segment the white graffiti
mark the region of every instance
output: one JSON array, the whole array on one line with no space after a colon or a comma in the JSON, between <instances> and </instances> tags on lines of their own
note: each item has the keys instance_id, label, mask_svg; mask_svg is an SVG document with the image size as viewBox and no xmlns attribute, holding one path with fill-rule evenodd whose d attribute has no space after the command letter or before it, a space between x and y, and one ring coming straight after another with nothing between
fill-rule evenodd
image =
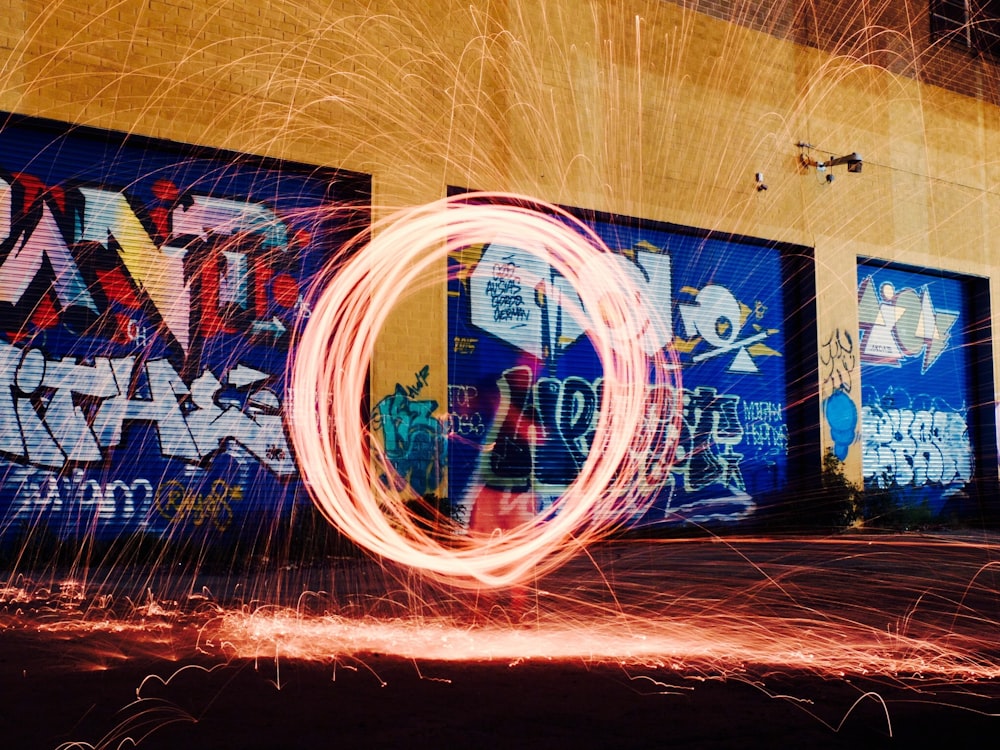
<instances>
[{"instance_id":1,"label":"white graffiti","mask_svg":"<svg viewBox=\"0 0 1000 750\"><path fill-rule=\"evenodd\" d=\"M745 422L783 422L785 417L784 410L781 403L768 401L744 401L742 405L742 413Z\"/></svg>"},{"instance_id":2,"label":"white graffiti","mask_svg":"<svg viewBox=\"0 0 1000 750\"><path fill-rule=\"evenodd\" d=\"M922 356L921 372L925 373L949 346L950 332L959 316L957 312L938 309L932 300L929 288L925 287L919 291L909 288L897 290L892 283L886 282L876 285L873 278L869 276L859 285L859 322L862 334L861 351L862 359L865 363L898 367L906 359Z\"/></svg>"},{"instance_id":3,"label":"white graffiti","mask_svg":"<svg viewBox=\"0 0 1000 750\"><path fill-rule=\"evenodd\" d=\"M863 471L866 483L882 488L934 485L963 485L971 480L973 473L973 452L965 416L960 412L935 408L923 409L889 409L873 404L862 407Z\"/></svg>"},{"instance_id":4,"label":"white graffiti","mask_svg":"<svg viewBox=\"0 0 1000 750\"><path fill-rule=\"evenodd\" d=\"M747 348L769 336L768 331L762 331L740 338L745 320L739 303L731 291L720 285L708 284L697 293L694 304L679 304L680 314L688 337L700 336L711 348L694 356L693 361L698 362L731 352L736 353L728 368L729 372L755 373L759 370Z\"/></svg>"},{"instance_id":5,"label":"white graffiti","mask_svg":"<svg viewBox=\"0 0 1000 750\"><path fill-rule=\"evenodd\" d=\"M569 311L581 309L582 302L570 283L551 268L548 263L531 253L508 245L494 243L487 246L470 278L471 323L542 359L555 359L586 332L583 326L600 320L605 325L611 325L599 315L588 315L586 321ZM660 312L671 308L671 260L667 253L636 250L633 258L617 253L608 256L630 280L635 294L636 329L640 330L644 350L651 355L669 345L672 337L670 315Z\"/></svg>"},{"instance_id":6,"label":"white graffiti","mask_svg":"<svg viewBox=\"0 0 1000 750\"><path fill-rule=\"evenodd\" d=\"M26 467L17 467L6 478L4 483L17 486L18 508L16 514L31 514L42 510L58 515L72 508L81 509L92 506L99 520L108 520L116 518L144 518L148 512L154 499L154 485L145 478L135 478L131 483L118 479L111 481L102 481L89 477L83 469L75 468L70 476L59 476L54 473Z\"/></svg>"},{"instance_id":7,"label":"white graffiti","mask_svg":"<svg viewBox=\"0 0 1000 750\"><path fill-rule=\"evenodd\" d=\"M161 455L197 465L224 448L228 440L239 444L276 475L286 477L295 474L295 466L286 442L279 398L273 390L263 387L270 375L239 364L227 373L227 388L207 369L188 386L166 358L142 362L133 356L112 359L98 356L89 364L70 359L49 360L37 349L21 349L0 341L0 453L38 467L60 469L69 464L92 464L106 460L105 452L122 444L125 424L137 422L155 425ZM140 389L129 384L144 383Z\"/></svg>"},{"instance_id":8,"label":"white graffiti","mask_svg":"<svg viewBox=\"0 0 1000 750\"><path fill-rule=\"evenodd\" d=\"M767 401L744 401L741 406L744 429L744 441L749 445L770 448L779 453L787 452L788 442L788 429L785 419L784 411L780 403Z\"/></svg>"},{"instance_id":9,"label":"white graffiti","mask_svg":"<svg viewBox=\"0 0 1000 750\"><path fill-rule=\"evenodd\" d=\"M288 226L267 206L247 201L192 195L170 210L171 235L162 246L150 235L126 195L116 191L87 187L76 187L82 210L71 220L57 221L57 203L47 195L20 211L30 213L32 225L27 229L24 216L19 218L12 184L0 178L0 243L11 246L0 264L0 302L19 304L46 265L53 271L52 288L62 309L81 308L96 314L100 311L69 245L91 242L114 250L132 278L153 303L166 328L185 352L189 350L196 321L192 321L192 275L184 271L190 238L255 236L263 249L287 250ZM222 250L223 269L218 280L218 303L251 309L248 257L237 249ZM268 321L254 321L254 332L284 333L284 325L275 317Z\"/></svg>"}]
</instances>

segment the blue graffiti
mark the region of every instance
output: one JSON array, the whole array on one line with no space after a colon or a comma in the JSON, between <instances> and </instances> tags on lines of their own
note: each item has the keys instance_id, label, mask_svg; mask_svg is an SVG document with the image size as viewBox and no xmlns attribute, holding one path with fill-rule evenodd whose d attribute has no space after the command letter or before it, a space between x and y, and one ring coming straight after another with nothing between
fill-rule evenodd
<instances>
[{"instance_id":1,"label":"blue graffiti","mask_svg":"<svg viewBox=\"0 0 1000 750\"><path fill-rule=\"evenodd\" d=\"M819 356L822 378L823 391L829 394L824 401L824 414L829 428L835 456L842 461L846 460L851 446L857 441L858 411L851 394L853 387L853 374L857 361L854 350L854 342L850 332L837 328L822 345Z\"/></svg>"},{"instance_id":2,"label":"blue graffiti","mask_svg":"<svg viewBox=\"0 0 1000 750\"><path fill-rule=\"evenodd\" d=\"M858 413L857 407L850 395L842 388L838 387L824 402L824 411L826 419L834 445L834 453L839 460L843 461L847 458L850 447L855 441L857 437Z\"/></svg>"},{"instance_id":3,"label":"blue graffiti","mask_svg":"<svg viewBox=\"0 0 1000 750\"><path fill-rule=\"evenodd\" d=\"M440 484L446 462L446 441L443 427L434 416L439 404L434 400L416 400L409 397L405 388L397 384L394 394L384 398L377 404L373 418L373 427L382 431L385 456L398 478L408 483L415 493L422 495L434 492Z\"/></svg>"},{"instance_id":4,"label":"blue graffiti","mask_svg":"<svg viewBox=\"0 0 1000 750\"><path fill-rule=\"evenodd\" d=\"M862 410L863 452L863 471L866 485L884 489L893 488L934 486L941 487L962 487L973 477L973 454L965 412L950 407L940 400L923 397L912 400L903 390L891 389L880 397L872 391L865 394L865 403Z\"/></svg>"}]
</instances>

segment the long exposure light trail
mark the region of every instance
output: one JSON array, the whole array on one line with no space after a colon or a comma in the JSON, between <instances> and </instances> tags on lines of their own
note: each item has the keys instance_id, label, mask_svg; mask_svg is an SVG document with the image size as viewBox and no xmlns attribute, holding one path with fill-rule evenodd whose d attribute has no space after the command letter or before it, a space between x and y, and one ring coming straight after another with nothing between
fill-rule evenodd
<instances>
[{"instance_id":1,"label":"long exposure light trail","mask_svg":"<svg viewBox=\"0 0 1000 750\"><path fill-rule=\"evenodd\" d=\"M957 706L963 714L1000 715L1000 592L994 532L874 533L815 524L804 537L783 536L788 527L751 514L724 538L649 540L611 534L648 506L636 476L651 452L675 469L684 395L674 352L655 346L656 309L634 303L637 282L591 230L553 205L503 192L475 194L408 208L459 185L525 192L568 206L811 248L818 315L795 308L818 327L820 373L796 367L799 387L774 409L817 389L826 369L860 389L860 366L836 364L861 355L853 273L858 255L958 274L979 274L984 206L994 197L981 157L952 143L990 135L988 102L962 102L962 86L995 100L997 71L988 59L931 33L926 4L897 28L893 3L837 4L838 15L806 3L732 3L726 27L704 3L436 3L419 12L398 0L361 4L268 3L243 27L245 7L223 0L177 9L174 4L122 3L95 15L58 0L34 16L14 13L2 76L10 110L130 133L342 168L372 176L371 206L391 214L342 251L308 294L308 278L277 267L282 311L304 306L291 372L246 373L240 347L176 370L178 425L193 430L201 407L204 446L228 446L233 470L268 464L303 480L319 511L352 542L290 553L315 543L309 523L285 536L285 517L250 529L249 542L217 543L230 509L249 509L253 471L228 490L163 494L175 522L152 552L141 534L101 540L48 538L85 499L114 515L176 482L170 471L133 472L129 457L92 468L73 460L40 470L27 450L4 453L11 486L32 503L24 538L14 536L0 588L0 682L7 705L0 727L5 746L24 746L5 733L35 718L69 750L243 745L237 732L267 733L253 713L262 705L303 704L281 731L312 746L374 746L372 721L355 743L321 718L362 710L357 681L321 692L349 669L379 687L415 674L462 687L436 699L460 722L460 692L488 703L495 693L467 689L470 673L485 664L524 691L543 685L530 730L564 717L553 706L572 686L563 665L611 673L635 691L615 733L640 713L638 694L654 693L658 746L667 745L691 702L672 699L707 682L739 682L835 718L823 725L837 732L859 700L883 701L876 731L892 735L901 702ZM383 325L409 292L444 287L448 255L485 243L519 248L565 279L578 298L559 301L589 337L601 363L599 414L586 466L551 511L491 532L429 510L395 470L368 412ZM125 147L95 175L82 171L87 149L71 138L58 151L74 179L39 193L39 217L65 205L63 186L119 197L167 233L170 189L137 198L142 182L121 165L157 162ZM48 341L9 324L3 345L30 365L9 385L22 417L84 413L100 395L50 401L49 391L22 398L31 371L90 368L89 356L72 364ZM865 152L865 181L802 172L791 145L804 137L835 153ZM237 417L238 404L206 392L217 377L230 393L267 374L232 433L207 429ZM765 344L763 331L729 342L716 329L718 348L689 355L699 366L716 365L736 347ZM251 462L236 440L268 420L278 436ZM49 157L21 146L29 168L3 162L4 179L42 174ZM772 701L732 743L747 746L757 725L780 724ZM740 727L730 692L705 724ZM225 189L226 205L265 206L267 194ZM814 481L787 505L809 511L822 483L816 461ZM170 724L199 725L188 743L154 737ZM133 349L108 356L108 367L151 356L136 340ZM284 690L296 668L322 675L304 690ZM169 295L144 271L141 292L167 307ZM231 735L210 721L235 694ZM82 678L97 674L129 683L124 695ZM281 321L261 317L252 334L270 341ZM551 277L525 279L526 294L547 295ZM666 317L695 304L679 296L662 306ZM904 315L880 291L873 311ZM440 378L441 359L431 357L436 387L464 381ZM464 441L437 410L445 440ZM583 733L592 730L582 707L571 714ZM310 202L302 225L324 225ZM121 335L153 334L134 322ZM720 320L691 325L703 335ZM103 242L110 224L86 236ZM141 393L126 408L148 406Z\"/></svg>"},{"instance_id":2,"label":"long exposure light trail","mask_svg":"<svg viewBox=\"0 0 1000 750\"><path fill-rule=\"evenodd\" d=\"M151 596L117 600L70 580L38 585L26 579L3 591L0 625L15 640L34 633L60 647L44 660L27 657L31 672L65 675L131 670L137 704L126 707L104 744L74 746L118 748L126 735L158 734L174 720L198 721L233 675L250 671L263 686L281 690L298 674L326 670L327 682L348 671L376 686L405 686L414 678L458 687L470 684L470 668L530 680L536 665L614 675L638 695L675 696L700 690L706 683L738 683L801 709L816 724L837 731L863 700L871 700L881 731L892 734L907 704L944 707L985 717L995 712L1000 663L993 536L966 533L931 537L860 535L814 538L731 537L727 539L600 542L528 586L529 610L512 609L506 597L407 576L380 561L356 559L338 570L311 570L298 591L260 601L241 599L245 575L214 582L178 601ZM200 708L183 697L193 685L209 696ZM347 574L352 582L346 595L337 582Z\"/></svg>"},{"instance_id":3,"label":"long exposure light trail","mask_svg":"<svg viewBox=\"0 0 1000 750\"><path fill-rule=\"evenodd\" d=\"M994 642L996 594L990 545L967 538L941 541L857 538L819 540L807 553L798 542L746 537L712 544L695 541L614 545L597 551L603 557L586 562L579 559L550 574L532 590L533 616L512 623L503 607L477 624L467 610L449 616L433 606L425 616L346 617L322 607L263 608L252 613L222 612L205 625L201 636L209 643L223 643L244 658L303 659L385 653L421 660L462 661L576 660L649 667L705 676L807 673L827 678L870 676L912 686L1000 680L1000 659ZM614 591L602 591L608 575L614 577ZM679 580L669 579L674 565L685 572Z\"/></svg>"},{"instance_id":4,"label":"long exposure light trail","mask_svg":"<svg viewBox=\"0 0 1000 750\"><path fill-rule=\"evenodd\" d=\"M814 620L760 617L748 622L728 614L650 620L583 617L577 622L549 622L536 629L496 626L474 629L450 621L410 620L360 622L338 618L300 618L291 613L263 613L253 616L228 616L205 631L233 648L233 655L245 659L315 660L318 654L350 656L381 653L432 662L503 661L515 665L521 660L570 660L663 668L685 674L724 676L778 670L787 673L798 671L829 677L869 675L902 680L910 679L943 681L1000 679L1000 664L977 655L978 642L951 637L944 641L883 631L849 623L832 624Z\"/></svg>"},{"instance_id":5,"label":"long exposure light trail","mask_svg":"<svg viewBox=\"0 0 1000 750\"><path fill-rule=\"evenodd\" d=\"M634 303L641 295L592 230L556 207L507 194L473 194L399 212L374 227L371 240L346 261L337 257L314 304L294 361L291 431L299 463L316 504L339 529L371 552L463 586L512 586L555 566L649 501L636 491L638 473L654 439L668 463L680 429L668 430L666 441L655 428L681 419L679 369L671 366L666 349L645 345L650 331L663 325ZM533 519L497 533L460 530L443 517L434 525L451 525L444 541L427 531L406 503L420 499L378 476L391 467L373 452L371 437L359 416L375 340L393 306L406 291L437 281L432 276L448 255L476 242L524 248L552 266L576 290L581 304L563 303L591 339L603 365L601 411L586 463L573 484L541 524ZM538 289L546 280L524 278L521 287Z\"/></svg>"},{"instance_id":6,"label":"long exposure light trail","mask_svg":"<svg viewBox=\"0 0 1000 750\"><path fill-rule=\"evenodd\" d=\"M236 603L196 595L186 602L146 602L115 615L114 603L100 599L63 601L47 591L24 588L2 592L5 600L22 612L34 609L40 630L67 642L67 653L92 650L83 642L69 646L80 633L103 634L132 650L181 652L187 639L197 639L197 652L230 659L319 662L387 654L412 660L451 662L550 660L624 664L706 676L803 672L823 677L868 676L914 685L1000 680L1000 661L995 643L997 598L990 544L964 538L943 541L860 538L810 540L808 552L799 541L747 537L712 544L696 541L602 544L591 561L578 558L543 577L531 591L531 615L517 621L500 600L476 604L475 593L448 599L448 587L426 584L392 594L389 573L371 580L368 602L355 611L325 591L305 591L289 603ZM398 595L411 598L408 608L379 606ZM682 568L685 575L669 577L673 566ZM423 613L417 611L414 597L422 597ZM607 590L607 576L614 577L614 591ZM20 614L9 625L26 621Z\"/></svg>"}]
</instances>

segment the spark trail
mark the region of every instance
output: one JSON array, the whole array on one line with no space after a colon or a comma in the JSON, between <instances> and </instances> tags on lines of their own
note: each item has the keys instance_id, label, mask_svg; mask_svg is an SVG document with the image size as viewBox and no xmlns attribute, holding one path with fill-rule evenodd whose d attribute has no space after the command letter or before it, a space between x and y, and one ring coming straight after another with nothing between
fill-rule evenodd
<instances>
[{"instance_id":1,"label":"spark trail","mask_svg":"<svg viewBox=\"0 0 1000 750\"><path fill-rule=\"evenodd\" d=\"M644 346L649 328L662 325L633 303L641 295L598 237L588 227L556 207L513 195L472 194L401 212L374 227L371 240L346 261L337 257L331 266L337 270L324 278L294 360L291 430L299 463L316 504L335 525L366 550L466 587L517 585L576 554L585 544L622 523L648 500L638 494L636 477L655 440L669 463L680 431L680 370L670 362L670 349ZM433 526L446 528L445 539L428 531L411 505L420 498L406 492L405 483L382 481L377 472L392 470L387 460L369 451L377 451L357 408L363 402L375 338L403 292L441 282L437 273L447 255L479 241L526 249L553 267L577 291L579 304L567 303L567 311L588 334L603 364L601 410L587 460L576 481L543 519L529 519L514 528L479 533L460 528L439 516ZM525 278L521 284L533 289L545 280ZM666 442L656 429L669 424Z\"/></svg>"},{"instance_id":2,"label":"spark trail","mask_svg":"<svg viewBox=\"0 0 1000 750\"><path fill-rule=\"evenodd\" d=\"M789 104L755 96L718 100L766 50L757 36L729 31L716 46L689 4L654 3L616 18L602 3L569 20L562 5L537 14L532 3L478 7L456 2L446 21L424 18L393 2L343 18L305 2L273 3L276 11L300 19L296 30L276 22L253 37L215 40L205 30L236 6L222 1L203 6L185 46L142 28L163 26L152 5L120 3L115 12L84 20L71 38L50 45L46 30L70 5L52 2L12 39L2 78L11 108L86 123L373 171L381 184L377 205L393 209L435 196L446 183L524 190L575 205L674 218L716 229L787 235L763 198L782 199L806 239L842 225L836 253L907 209L928 221L895 238L897 246L925 253L925 240L982 203L991 191L964 179L962 163L944 177L956 195L936 202L923 194L942 179L927 166L940 129L949 128L955 100L929 93L906 146L907 180L899 190L872 189L858 213L784 166L790 155L778 145L825 136L831 150L856 129L839 123L830 134L828 111L841 108L846 89L865 133L887 112L911 106L910 77L996 90L996 70L967 55L963 70L945 40L924 45L925 14L900 33L876 24L890 3L855 3L832 31L809 3L734 4L736 22L823 49L830 57L797 65ZM349 267L364 294L331 290L327 313L346 333L318 326L295 407L306 412L307 473L326 515L378 556L412 566L458 593L390 563L358 572L261 570L251 577L228 574L225 596L202 598L203 572L142 572L138 595L126 604L126 569L145 561L127 545L115 571L90 570L84 552L76 569L86 583L63 587L58 571L46 568L44 585L14 579L2 593L1 627L9 633L31 630L59 645L60 668L82 649L104 651L71 667L102 669L147 648L173 664L199 647L217 660L257 659L259 665L369 657L368 652L457 660L583 659L651 667L650 684L673 682L675 673L722 679L749 674L760 680L795 669L838 680L860 674L920 689L946 687L969 695L997 676L995 538L969 544L923 538L700 542L632 547L620 557L600 545L587 548L597 564L582 569L579 554L633 498L615 486L617 471L626 476L632 448L615 442L645 409L624 373L617 406L601 416L606 447L554 519L494 536L430 535L407 506L414 498L384 489L377 470L386 466L356 414L376 326L406 283L423 284L447 251L414 230L424 221L439 232L441 205L409 212L375 233L369 263ZM500 600L484 603L474 590L529 580L530 629L505 627L526 620ZM481 241L494 241L498 224L524 241L534 234L513 211L482 219ZM888 145L875 141L871 165L898 174ZM771 188L766 196L744 188L753 169L766 171ZM99 56L86 74L67 63L78 52ZM837 288L843 278L830 272L817 281L820 296ZM591 327L602 348L617 349L606 325ZM887 204L885 195L909 193L901 210ZM143 45L151 46L150 64L133 67ZM568 265L567 278L592 273ZM444 28L460 47L446 47Z\"/></svg>"}]
</instances>

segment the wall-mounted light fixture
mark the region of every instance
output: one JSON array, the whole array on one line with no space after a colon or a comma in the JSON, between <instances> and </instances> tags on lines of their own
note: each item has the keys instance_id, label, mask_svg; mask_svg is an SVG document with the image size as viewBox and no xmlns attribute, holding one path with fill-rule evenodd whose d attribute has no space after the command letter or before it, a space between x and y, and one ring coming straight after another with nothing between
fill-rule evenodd
<instances>
[{"instance_id":1,"label":"wall-mounted light fixture","mask_svg":"<svg viewBox=\"0 0 1000 750\"><path fill-rule=\"evenodd\" d=\"M856 152L841 156L830 156L826 161L820 161L813 158L810 151L814 146L804 142L800 142L795 145L802 150L799 156L801 165L806 168L815 168L818 173L826 173L825 178L827 182L832 182L834 178L832 173L826 171L834 167L846 164L848 173L861 173L863 165L863 158Z\"/></svg>"}]
</instances>

